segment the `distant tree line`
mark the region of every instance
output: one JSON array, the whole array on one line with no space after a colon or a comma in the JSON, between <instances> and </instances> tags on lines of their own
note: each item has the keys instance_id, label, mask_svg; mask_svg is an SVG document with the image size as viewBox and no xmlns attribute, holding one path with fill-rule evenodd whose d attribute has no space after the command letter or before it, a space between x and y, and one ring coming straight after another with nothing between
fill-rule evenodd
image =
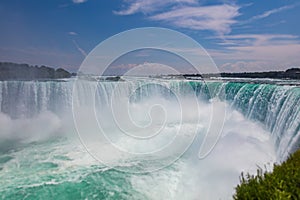
<instances>
[{"instance_id":1,"label":"distant tree line","mask_svg":"<svg viewBox=\"0 0 300 200\"><path fill-rule=\"evenodd\" d=\"M31 66L27 64L19 64L7 62L0 62L0 80L33 80L54 79L69 78L76 75L75 73L71 73L61 68L55 69L50 67L44 66ZM300 68L292 68L285 71L256 72L223 73L217 74L192 74L174 75L170 75L176 77L183 77L187 79L195 77L200 77L204 78L217 77L240 78L261 78L284 79L300 79Z\"/></svg>"},{"instance_id":2,"label":"distant tree line","mask_svg":"<svg viewBox=\"0 0 300 200\"><path fill-rule=\"evenodd\" d=\"M190 74L182 75L187 78L190 77L200 77L198 76L205 78L216 77L220 77L239 78L263 78L282 79L300 79L300 68L292 68L285 71L280 71L260 72L248 72L230 73L210 74L205 74L201 75L197 74Z\"/></svg>"},{"instance_id":3,"label":"distant tree line","mask_svg":"<svg viewBox=\"0 0 300 200\"><path fill-rule=\"evenodd\" d=\"M20 64L5 62L0 62L0 80L38 80L53 79L70 78L70 77L75 74L72 74L65 70L61 68L55 69L50 67L44 66L31 66L27 64Z\"/></svg>"}]
</instances>

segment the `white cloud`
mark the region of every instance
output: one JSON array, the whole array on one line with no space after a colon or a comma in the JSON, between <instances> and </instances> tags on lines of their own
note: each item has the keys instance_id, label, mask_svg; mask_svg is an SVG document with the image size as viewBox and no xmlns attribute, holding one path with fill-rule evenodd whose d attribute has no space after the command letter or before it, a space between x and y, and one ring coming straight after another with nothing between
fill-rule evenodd
<instances>
[{"instance_id":1,"label":"white cloud","mask_svg":"<svg viewBox=\"0 0 300 200\"><path fill-rule=\"evenodd\" d=\"M224 45L235 46L248 46L246 45L255 46L273 44L290 44L297 43L298 36L294 35L286 34L242 34L238 35L227 35L222 37L222 42L218 44Z\"/></svg>"},{"instance_id":2,"label":"white cloud","mask_svg":"<svg viewBox=\"0 0 300 200\"><path fill-rule=\"evenodd\" d=\"M74 2L72 3L77 3L77 4L86 2L88 0L71 0Z\"/></svg>"},{"instance_id":3,"label":"white cloud","mask_svg":"<svg viewBox=\"0 0 300 200\"><path fill-rule=\"evenodd\" d=\"M284 6L270 10L266 11L261 14L254 16L248 20L243 23L249 23L253 21L265 18L270 16L271 15L275 14L291 9L292 9L299 5L297 4L292 4L294 5L290 5Z\"/></svg>"},{"instance_id":4,"label":"white cloud","mask_svg":"<svg viewBox=\"0 0 300 200\"><path fill-rule=\"evenodd\" d=\"M155 15L150 17L150 19L158 21L163 21L173 25L177 27L186 28L196 30L211 30L218 33L222 35L231 32L231 25L237 22L233 19L239 15L239 7L234 5L229 5L223 4L225 5L206 6L192 7L187 7L177 8L171 11Z\"/></svg>"},{"instance_id":5,"label":"white cloud","mask_svg":"<svg viewBox=\"0 0 300 200\"><path fill-rule=\"evenodd\" d=\"M218 34L207 39L219 40L219 45L222 45L222 49L216 49L208 51L215 60L221 69L233 69L241 71L261 71L275 69L281 70L293 66L299 66L300 60L299 54L300 50L300 41L299 36L287 34L252 34L230 35L233 25L238 24L250 23L256 20L262 19L287 10L292 9L300 4L289 5L266 11L243 22L238 22L236 18L241 15L240 10L241 7L229 1L218 1L224 3L206 4L197 0L142 0L123 0L123 6L121 10L113 12L118 15L130 15L140 13L144 15L146 19L159 22L179 28L194 30L207 30Z\"/></svg>"},{"instance_id":6,"label":"white cloud","mask_svg":"<svg viewBox=\"0 0 300 200\"><path fill-rule=\"evenodd\" d=\"M276 71L284 71L290 68L295 68L293 67L299 68L300 66L299 61L298 63L292 62L285 62L257 61L234 61L236 62L231 62L220 65L219 69L223 72L230 72L228 73L237 72L257 72Z\"/></svg>"},{"instance_id":7,"label":"white cloud","mask_svg":"<svg viewBox=\"0 0 300 200\"><path fill-rule=\"evenodd\" d=\"M145 14L154 12L158 10L160 10L166 7L167 6L177 5L184 4L197 4L197 0L123 0L124 4L126 4L127 5L123 5L124 9L119 11L114 11L115 14L122 15L129 15L141 12Z\"/></svg>"},{"instance_id":8,"label":"white cloud","mask_svg":"<svg viewBox=\"0 0 300 200\"><path fill-rule=\"evenodd\" d=\"M271 70L270 67L271 67L268 62L256 61L238 61L234 62L226 63L220 66L220 70L223 72L227 72L231 73L236 72L247 72L256 71L254 72L261 71L266 71Z\"/></svg>"},{"instance_id":9,"label":"white cloud","mask_svg":"<svg viewBox=\"0 0 300 200\"><path fill-rule=\"evenodd\" d=\"M253 46L231 47L227 48L235 52L236 57L234 58L250 60L273 61L277 61L279 62L284 61L299 60L300 44L286 44L280 45L271 44L267 45Z\"/></svg>"},{"instance_id":10,"label":"white cloud","mask_svg":"<svg viewBox=\"0 0 300 200\"><path fill-rule=\"evenodd\" d=\"M298 36L292 35L285 35L251 34L247 34L243 35L236 35L224 36L224 40L223 44L225 45L224 49L220 50L210 50L209 52L216 61L220 63L226 63L219 65L220 70L225 71L257 71L276 70L280 70L288 68L292 66L298 66L300 63L300 59L299 55L300 49L300 41L298 40Z\"/></svg>"},{"instance_id":11,"label":"white cloud","mask_svg":"<svg viewBox=\"0 0 300 200\"><path fill-rule=\"evenodd\" d=\"M179 28L183 28L195 30L206 30L213 31L221 35L231 32L231 26L237 22L234 18L240 15L239 11L240 7L236 5L232 4L223 4L204 6L199 4L198 0L146 0L142 1L136 0L123 0L127 6L124 10L116 11L113 13L120 15L129 15L137 13L142 13L146 15L148 20L159 21L166 23Z\"/></svg>"},{"instance_id":12,"label":"white cloud","mask_svg":"<svg viewBox=\"0 0 300 200\"><path fill-rule=\"evenodd\" d=\"M164 64L158 63L151 63L145 62L145 63L133 66L134 67L130 67L128 71L127 70L126 75L133 76L143 76L148 75L146 76L153 75L172 74L180 74L175 68ZM132 64L130 65L132 66Z\"/></svg>"},{"instance_id":13,"label":"white cloud","mask_svg":"<svg viewBox=\"0 0 300 200\"><path fill-rule=\"evenodd\" d=\"M253 20L265 18L273 14L275 14L286 10L291 9L295 7L295 5L287 5L289 6L285 6L278 8L267 11L259 15L257 15L251 18L253 19Z\"/></svg>"},{"instance_id":14,"label":"white cloud","mask_svg":"<svg viewBox=\"0 0 300 200\"><path fill-rule=\"evenodd\" d=\"M157 62L145 62L143 63L133 63L125 64L123 63L118 65L114 65L109 67L106 72L106 75L118 75L137 76L160 75L173 74L194 73L198 73L194 67L190 66L176 66L172 63L165 64Z\"/></svg>"},{"instance_id":15,"label":"white cloud","mask_svg":"<svg viewBox=\"0 0 300 200\"><path fill-rule=\"evenodd\" d=\"M74 45L75 45L77 50L85 57L87 56L87 54L78 44L74 39L73 41Z\"/></svg>"},{"instance_id":16,"label":"white cloud","mask_svg":"<svg viewBox=\"0 0 300 200\"><path fill-rule=\"evenodd\" d=\"M73 31L69 32L68 33L68 34L74 36L79 35L75 32L71 32Z\"/></svg>"}]
</instances>

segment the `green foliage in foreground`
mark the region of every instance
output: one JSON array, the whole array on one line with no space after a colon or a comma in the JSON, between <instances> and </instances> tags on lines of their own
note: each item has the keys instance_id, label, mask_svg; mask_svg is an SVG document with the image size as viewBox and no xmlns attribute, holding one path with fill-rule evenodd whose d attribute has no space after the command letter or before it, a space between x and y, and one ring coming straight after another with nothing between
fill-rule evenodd
<instances>
[{"instance_id":1,"label":"green foliage in foreground","mask_svg":"<svg viewBox=\"0 0 300 200\"><path fill-rule=\"evenodd\" d=\"M262 170L258 170L257 176L246 174L245 176L242 172L241 180L241 184L236 187L236 194L232 197L236 200L255 199L260 200L271 199L282 200L286 199L299 200L300 198L300 149L292 155L284 162L280 165L274 165L273 173L267 172L263 173Z\"/></svg>"}]
</instances>

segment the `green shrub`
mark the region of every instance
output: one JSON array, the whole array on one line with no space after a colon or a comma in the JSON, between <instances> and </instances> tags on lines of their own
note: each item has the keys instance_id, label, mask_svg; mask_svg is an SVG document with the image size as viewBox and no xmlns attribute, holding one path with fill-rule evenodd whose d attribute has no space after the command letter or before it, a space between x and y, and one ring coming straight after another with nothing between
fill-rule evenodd
<instances>
[{"instance_id":1,"label":"green shrub","mask_svg":"<svg viewBox=\"0 0 300 200\"><path fill-rule=\"evenodd\" d=\"M285 199L300 200L300 149L290 156L286 161L279 165L274 165L273 172L262 172L261 169L257 171L257 175L242 174L240 180L241 183L236 187L236 192L233 197L236 200L256 199L257 200L273 199L280 200Z\"/></svg>"}]
</instances>

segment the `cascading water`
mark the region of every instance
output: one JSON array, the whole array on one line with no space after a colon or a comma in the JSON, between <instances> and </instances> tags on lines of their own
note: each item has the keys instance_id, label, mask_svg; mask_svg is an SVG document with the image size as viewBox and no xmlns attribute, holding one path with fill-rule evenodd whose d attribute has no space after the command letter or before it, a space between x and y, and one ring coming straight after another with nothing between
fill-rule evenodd
<instances>
[{"instance_id":1,"label":"cascading water","mask_svg":"<svg viewBox=\"0 0 300 200\"><path fill-rule=\"evenodd\" d=\"M51 197L56 198L68 198L83 199L87 198L112 199L211 199L219 198L226 199L231 197L234 187L238 182L240 173L244 171L255 172L257 167L268 168L274 162L283 160L300 146L300 92L300 88L295 86L283 86L272 84L256 84L232 82L210 81L205 83L196 81L145 79L116 82L102 81L83 81L78 84L77 93L73 93L74 79L62 81L8 81L0 82L0 186L0 197L4 199L12 199L24 197L31 199ZM188 109L183 127L186 134L183 138L189 137L189 131L197 126L198 136L185 154L173 164L153 173L135 174L120 172L101 164L88 154L79 141L70 138L76 136L72 113L72 103L79 104L83 106L90 106L90 94L95 94L95 107L106 128L116 135L114 139L118 144L126 146L131 150L140 151L144 148L155 148L152 144L139 145L119 138L114 126L110 126L112 115L107 106L111 104L112 95L115 95L116 103L122 105L127 100L134 111L132 117L142 124L148 121L161 124L161 114L155 115L155 111L148 116L149 109L158 102L164 106L165 111L173 113L167 120L168 126L161 132L167 136L171 136L177 130L178 116L182 113L178 113L176 97L171 91L175 91L184 97L182 104ZM203 160L198 159L199 146L203 138L202 133L209 125L210 104L217 99L216 110L220 104L225 105L228 111L220 139L211 153ZM191 87L199 102L200 116L193 115L194 107L190 106L188 87ZM144 166L136 160L118 167L136 169ZM162 137L154 141L155 144L165 144L166 140ZM88 124L90 119L83 115L81 120ZM157 158L151 165L164 161ZM198 117L200 121L193 120Z\"/></svg>"},{"instance_id":2,"label":"cascading water","mask_svg":"<svg viewBox=\"0 0 300 200\"><path fill-rule=\"evenodd\" d=\"M280 160L284 160L291 153L298 149L300 144L300 92L300 88L295 86L282 86L266 84L231 83L225 83L221 84L212 82L205 85L214 89L212 90L225 90L225 96L218 96L218 94L212 94L211 98L217 97L224 101L229 102L233 108L238 110L248 118L262 123L266 129L270 132L276 144L277 155ZM210 95L206 91L206 96ZM199 88L195 87L196 91ZM201 86L200 91L201 93Z\"/></svg>"}]
</instances>

